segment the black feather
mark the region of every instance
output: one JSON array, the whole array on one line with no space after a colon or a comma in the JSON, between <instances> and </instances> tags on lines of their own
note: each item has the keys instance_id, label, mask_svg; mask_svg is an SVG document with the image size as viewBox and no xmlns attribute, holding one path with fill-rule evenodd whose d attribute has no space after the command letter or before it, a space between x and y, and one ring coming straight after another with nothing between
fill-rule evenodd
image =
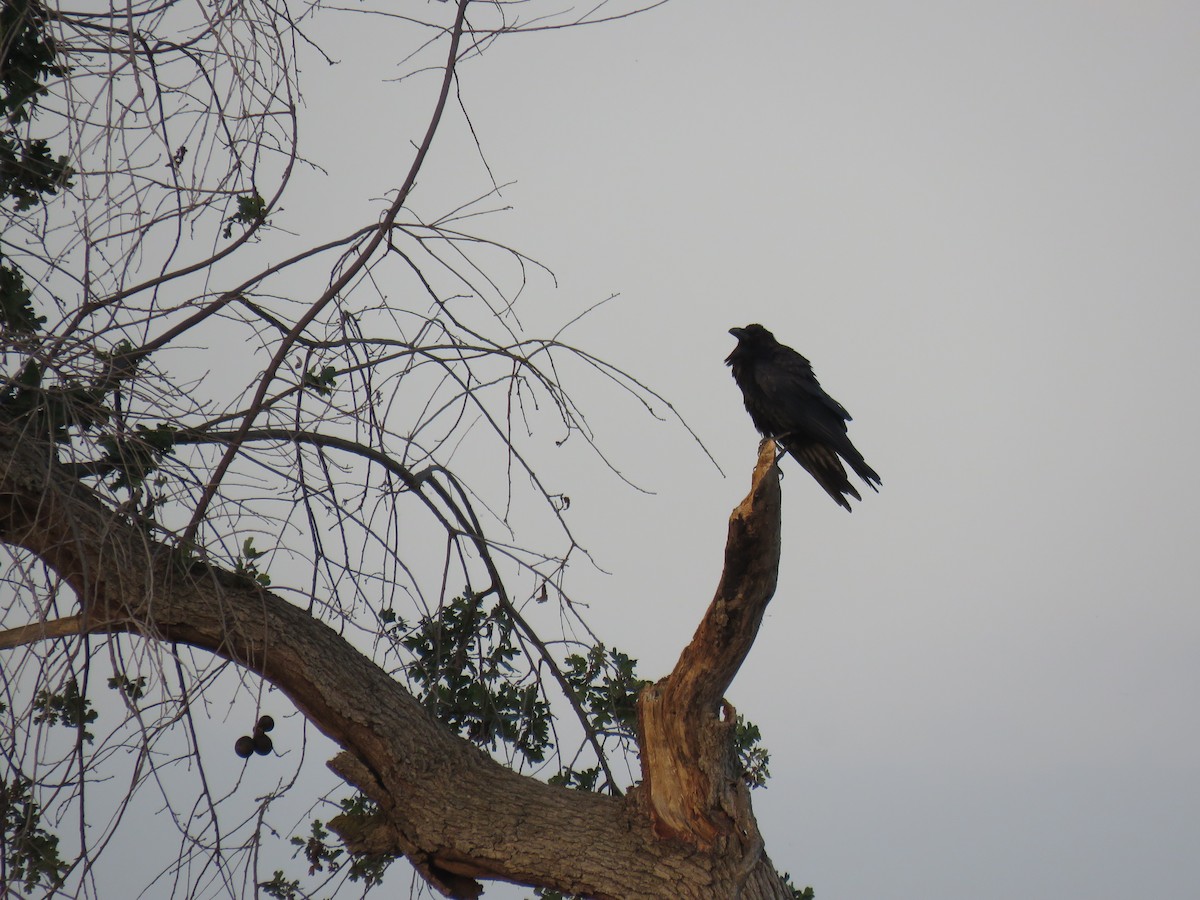
<instances>
[{"instance_id":1,"label":"black feather","mask_svg":"<svg viewBox=\"0 0 1200 900\"><path fill-rule=\"evenodd\" d=\"M847 510L851 510L847 495L861 501L861 496L848 479L842 460L876 492L882 481L849 440L846 423L852 419L847 411L822 389L814 374L809 360L791 348L779 343L769 331L758 323L734 329L729 332L738 339L738 345L726 360L743 395L745 405L757 430L766 437L771 437L800 463L832 498Z\"/></svg>"}]
</instances>

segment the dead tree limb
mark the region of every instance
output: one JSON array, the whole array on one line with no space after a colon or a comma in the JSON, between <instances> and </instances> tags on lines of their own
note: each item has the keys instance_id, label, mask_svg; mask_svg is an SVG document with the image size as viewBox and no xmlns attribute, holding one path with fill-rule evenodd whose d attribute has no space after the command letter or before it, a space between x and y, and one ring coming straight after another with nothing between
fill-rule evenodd
<instances>
[{"instance_id":1,"label":"dead tree limb","mask_svg":"<svg viewBox=\"0 0 1200 900\"><path fill-rule=\"evenodd\" d=\"M762 442L749 494L731 514L722 576L715 596L694 635L670 675L645 689L638 704L644 783L656 832L710 850L718 840L732 837L751 848L758 837L731 739L736 713L723 697L753 644L765 610L775 590L780 556L781 501L774 441Z\"/></svg>"}]
</instances>

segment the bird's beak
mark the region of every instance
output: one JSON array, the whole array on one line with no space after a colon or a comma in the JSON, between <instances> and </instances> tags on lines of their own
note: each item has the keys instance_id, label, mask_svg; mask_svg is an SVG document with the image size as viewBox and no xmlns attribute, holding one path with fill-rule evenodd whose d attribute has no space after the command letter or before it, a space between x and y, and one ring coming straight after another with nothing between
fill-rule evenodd
<instances>
[{"instance_id":1,"label":"bird's beak","mask_svg":"<svg viewBox=\"0 0 1200 900\"><path fill-rule=\"evenodd\" d=\"M728 333L738 339L738 344L725 359L726 365L733 365L733 361L738 352L741 347L741 342L747 333L744 328L736 327L729 329Z\"/></svg>"}]
</instances>

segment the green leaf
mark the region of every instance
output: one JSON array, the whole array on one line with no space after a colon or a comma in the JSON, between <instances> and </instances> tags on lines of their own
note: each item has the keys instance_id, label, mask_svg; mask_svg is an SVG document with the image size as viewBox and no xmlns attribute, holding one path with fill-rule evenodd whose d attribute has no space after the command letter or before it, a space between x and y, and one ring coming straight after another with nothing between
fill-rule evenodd
<instances>
[{"instance_id":1,"label":"green leaf","mask_svg":"<svg viewBox=\"0 0 1200 900\"><path fill-rule=\"evenodd\" d=\"M735 724L733 740L742 770L742 777L751 788L763 787L770 776L769 766L770 754L761 744L761 733L759 728L739 714Z\"/></svg>"},{"instance_id":2,"label":"green leaf","mask_svg":"<svg viewBox=\"0 0 1200 900\"><path fill-rule=\"evenodd\" d=\"M42 689L35 697L33 707L38 711L34 718L35 723L59 724L79 729L82 739L90 744L94 739L94 735L85 727L98 719L98 714L91 706L91 701L80 694L77 680L73 676L67 682L60 693Z\"/></svg>"},{"instance_id":3,"label":"green leaf","mask_svg":"<svg viewBox=\"0 0 1200 900\"><path fill-rule=\"evenodd\" d=\"M296 900L303 896L300 890L300 882L296 880L287 881L282 870L276 870L271 881L261 882L258 886L263 893L278 900Z\"/></svg>"},{"instance_id":4,"label":"green leaf","mask_svg":"<svg viewBox=\"0 0 1200 900\"><path fill-rule=\"evenodd\" d=\"M635 673L637 661L622 652L598 644L588 649L586 656L577 654L566 657L567 669L564 673L584 709L589 713L594 728L615 730L632 738L636 727L636 706L638 695L647 682L637 677Z\"/></svg>"},{"instance_id":5,"label":"green leaf","mask_svg":"<svg viewBox=\"0 0 1200 900\"><path fill-rule=\"evenodd\" d=\"M318 372L312 368L305 372L303 381L304 385L322 396L330 395L335 384L336 368L332 366L325 366Z\"/></svg>"},{"instance_id":6,"label":"green leaf","mask_svg":"<svg viewBox=\"0 0 1200 900\"><path fill-rule=\"evenodd\" d=\"M254 547L253 537L247 537L243 543L241 552L235 562L234 573L249 579L265 588L271 584L271 579L269 575L259 570L254 561L267 554L271 550L259 550Z\"/></svg>"},{"instance_id":7,"label":"green leaf","mask_svg":"<svg viewBox=\"0 0 1200 900\"><path fill-rule=\"evenodd\" d=\"M36 332L46 321L46 317L37 315L32 303L32 295L25 285L21 271L0 262L0 327L16 332Z\"/></svg>"},{"instance_id":8,"label":"green leaf","mask_svg":"<svg viewBox=\"0 0 1200 900\"><path fill-rule=\"evenodd\" d=\"M63 189L71 186L71 177L74 173L65 156L53 157L46 139L14 140L6 135L0 135L0 199L11 198L15 200L15 207L18 212L27 211Z\"/></svg>"},{"instance_id":9,"label":"green leaf","mask_svg":"<svg viewBox=\"0 0 1200 900\"><path fill-rule=\"evenodd\" d=\"M114 675L107 679L108 686L112 689L121 691L127 697L130 702L135 702L143 697L145 693L146 677L142 676L132 680L123 675Z\"/></svg>"},{"instance_id":10,"label":"green leaf","mask_svg":"<svg viewBox=\"0 0 1200 900\"><path fill-rule=\"evenodd\" d=\"M550 709L537 683L522 683L522 675L511 662L521 655L514 638L514 624L498 603L486 609L480 598L468 593L445 604L438 615L422 617L399 642L415 657L405 668L415 685L418 698L434 716L476 744L495 748L502 741L532 763L544 760L552 742L550 734Z\"/></svg>"},{"instance_id":11,"label":"green leaf","mask_svg":"<svg viewBox=\"0 0 1200 900\"><path fill-rule=\"evenodd\" d=\"M46 93L44 82L67 74L68 68L55 63L57 48L48 28L49 14L44 6L36 0L6 0L0 7L0 118L5 121L6 128L0 135L0 201L14 198L16 211L26 211L70 184L71 169L64 156L54 157L45 138L20 138L14 126L35 118L39 98Z\"/></svg>"},{"instance_id":12,"label":"green leaf","mask_svg":"<svg viewBox=\"0 0 1200 900\"><path fill-rule=\"evenodd\" d=\"M173 450L177 429L166 423L161 423L153 428L137 424L132 436L102 436L97 443L105 451L104 459L117 473L110 486L114 489L126 488L131 491L141 486L149 475L157 470L163 458Z\"/></svg>"},{"instance_id":13,"label":"green leaf","mask_svg":"<svg viewBox=\"0 0 1200 900\"><path fill-rule=\"evenodd\" d=\"M792 882L789 874L785 872L782 877L785 887L790 890L794 900L814 900L815 896L815 892L811 886L803 889L796 888Z\"/></svg>"},{"instance_id":14,"label":"green leaf","mask_svg":"<svg viewBox=\"0 0 1200 900\"><path fill-rule=\"evenodd\" d=\"M237 211L226 220L226 227L223 232L223 236L228 239L232 237L234 226L239 224L251 227L256 227L266 222L266 202L256 191L250 194L241 195L236 198Z\"/></svg>"},{"instance_id":15,"label":"green leaf","mask_svg":"<svg viewBox=\"0 0 1200 900\"><path fill-rule=\"evenodd\" d=\"M58 837L44 830L40 824L40 809L30 793L31 782L17 776L12 783L0 783L0 856L4 861L5 873L11 885L23 882L26 894L32 894L45 882L48 896L60 888L70 867L61 858L58 851Z\"/></svg>"}]
</instances>

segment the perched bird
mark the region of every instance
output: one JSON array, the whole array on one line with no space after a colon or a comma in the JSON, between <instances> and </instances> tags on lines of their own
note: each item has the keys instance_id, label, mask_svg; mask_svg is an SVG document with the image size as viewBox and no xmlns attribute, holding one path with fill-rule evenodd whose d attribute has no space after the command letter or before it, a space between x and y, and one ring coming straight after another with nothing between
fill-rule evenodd
<instances>
[{"instance_id":1,"label":"perched bird","mask_svg":"<svg viewBox=\"0 0 1200 900\"><path fill-rule=\"evenodd\" d=\"M877 492L882 480L848 439L846 422L852 420L846 410L823 390L814 374L809 360L791 348L781 344L761 324L751 324L743 328L732 328L729 333L738 339L738 345L726 359L754 425L763 436L772 438L798 461L836 502L851 511L847 495L861 501L861 495L850 482L841 461L845 460L858 476Z\"/></svg>"}]
</instances>

